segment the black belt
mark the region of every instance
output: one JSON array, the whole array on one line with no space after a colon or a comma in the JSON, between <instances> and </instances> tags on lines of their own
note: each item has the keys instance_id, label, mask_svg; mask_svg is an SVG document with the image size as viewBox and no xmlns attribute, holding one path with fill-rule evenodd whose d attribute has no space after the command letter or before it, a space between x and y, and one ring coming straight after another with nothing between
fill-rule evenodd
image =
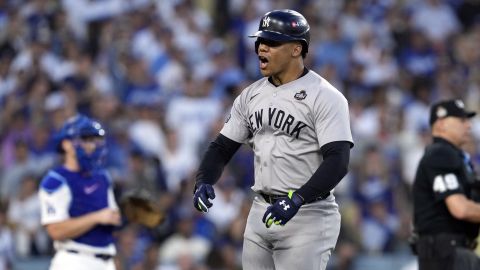
<instances>
[{"instance_id":1,"label":"black belt","mask_svg":"<svg viewBox=\"0 0 480 270\"><path fill-rule=\"evenodd\" d=\"M263 197L266 202L270 204L274 204L278 199L287 197L287 195L283 195L267 194L260 192L259 194ZM306 204L325 199L331 194L330 191L326 193L305 203Z\"/></svg>"},{"instance_id":2,"label":"black belt","mask_svg":"<svg viewBox=\"0 0 480 270\"><path fill-rule=\"evenodd\" d=\"M96 258L98 258L106 261L112 259L114 257L113 255L97 253L93 253L81 252L76 250L72 250L68 249L70 250L66 250L67 252L75 254L88 254L94 256Z\"/></svg>"},{"instance_id":3,"label":"black belt","mask_svg":"<svg viewBox=\"0 0 480 270\"><path fill-rule=\"evenodd\" d=\"M425 242L431 245L438 245L442 244L442 243L450 246L454 246L463 247L471 249L475 249L477 244L476 239L472 239L467 237L467 236L459 234L441 233L440 234L426 235L420 235L419 238L419 242Z\"/></svg>"}]
</instances>

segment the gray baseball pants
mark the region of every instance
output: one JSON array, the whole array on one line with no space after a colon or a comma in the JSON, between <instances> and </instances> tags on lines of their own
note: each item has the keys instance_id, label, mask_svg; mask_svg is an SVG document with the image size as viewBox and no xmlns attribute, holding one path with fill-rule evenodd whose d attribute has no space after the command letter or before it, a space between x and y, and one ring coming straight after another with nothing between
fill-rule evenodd
<instances>
[{"instance_id":1,"label":"gray baseball pants","mask_svg":"<svg viewBox=\"0 0 480 270\"><path fill-rule=\"evenodd\" d=\"M303 205L298 212L285 226L273 225L268 229L262 221L262 218L269 204L260 196L256 196L253 201L247 221L244 237L242 260L242 265L244 270L289 270L293 269L324 270L335 246L339 234L341 217L334 196L332 194L324 200L318 201Z\"/></svg>"}]
</instances>

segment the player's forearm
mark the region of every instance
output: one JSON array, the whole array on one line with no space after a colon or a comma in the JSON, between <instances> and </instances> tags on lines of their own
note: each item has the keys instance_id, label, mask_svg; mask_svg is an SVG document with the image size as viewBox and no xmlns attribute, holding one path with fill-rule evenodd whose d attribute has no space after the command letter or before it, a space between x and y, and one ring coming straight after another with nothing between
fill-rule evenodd
<instances>
[{"instance_id":1,"label":"player's forearm","mask_svg":"<svg viewBox=\"0 0 480 270\"><path fill-rule=\"evenodd\" d=\"M230 160L241 144L234 141L228 138L221 134L219 134L217 138L210 144L200 164L196 177L196 182L199 182L211 184L215 184L219 178L225 166Z\"/></svg>"},{"instance_id":2,"label":"player's forearm","mask_svg":"<svg viewBox=\"0 0 480 270\"><path fill-rule=\"evenodd\" d=\"M322 163L309 180L297 192L307 202L316 198L333 189L347 173L349 160L351 143L344 141L330 143L321 148L324 159Z\"/></svg>"},{"instance_id":3,"label":"player's forearm","mask_svg":"<svg viewBox=\"0 0 480 270\"><path fill-rule=\"evenodd\" d=\"M97 211L92 213L88 214L78 217L69 219L61 222L49 224L46 228L48 233L53 240L57 240L61 241L63 240L75 238L83 234L91 229L98 223L96 215Z\"/></svg>"}]
</instances>

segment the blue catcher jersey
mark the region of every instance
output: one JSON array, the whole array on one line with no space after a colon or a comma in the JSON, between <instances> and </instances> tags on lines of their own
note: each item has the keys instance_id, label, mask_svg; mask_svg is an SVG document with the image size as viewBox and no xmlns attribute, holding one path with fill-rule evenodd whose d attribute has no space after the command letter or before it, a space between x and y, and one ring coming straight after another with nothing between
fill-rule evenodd
<instances>
[{"instance_id":1,"label":"blue catcher jersey","mask_svg":"<svg viewBox=\"0 0 480 270\"><path fill-rule=\"evenodd\" d=\"M80 172L73 172L69 171L63 167L58 167L48 172L41 183L39 193L42 206L42 223L44 225L62 221L80 216L108 207L118 209L118 207L114 199L110 178L105 171L100 171L89 174L83 174ZM112 231L114 230L114 226L108 225L98 225L75 239L65 241L60 245L69 248L74 248L78 249L79 245L85 249L93 248L95 250L106 248L111 249L113 245Z\"/></svg>"}]
</instances>

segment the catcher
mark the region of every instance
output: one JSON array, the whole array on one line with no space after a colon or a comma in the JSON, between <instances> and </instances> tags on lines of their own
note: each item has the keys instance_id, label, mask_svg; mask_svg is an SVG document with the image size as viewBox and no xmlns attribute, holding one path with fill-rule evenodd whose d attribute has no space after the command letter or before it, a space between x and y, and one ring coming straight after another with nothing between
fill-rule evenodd
<instances>
[{"instance_id":1,"label":"catcher","mask_svg":"<svg viewBox=\"0 0 480 270\"><path fill-rule=\"evenodd\" d=\"M41 207L41 220L49 235L54 241L54 246L56 251L50 266L49 270L81 270L85 269L94 270L114 270L115 266L113 258L116 253L113 235L113 231L121 224L121 217L113 193L112 182L109 175L104 168L103 162L106 151L105 140L105 131L100 123L83 115L78 115L68 119L55 138L58 151L63 154L63 164L50 170L42 180L39 191L39 196Z\"/></svg>"}]
</instances>

